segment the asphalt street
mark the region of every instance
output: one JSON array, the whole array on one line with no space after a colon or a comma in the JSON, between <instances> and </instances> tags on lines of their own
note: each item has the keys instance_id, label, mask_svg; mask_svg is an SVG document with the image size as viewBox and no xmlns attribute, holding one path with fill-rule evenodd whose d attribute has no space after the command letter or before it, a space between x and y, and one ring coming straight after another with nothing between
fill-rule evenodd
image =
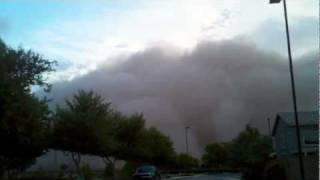
<instances>
[{"instance_id":1,"label":"asphalt street","mask_svg":"<svg viewBox=\"0 0 320 180\"><path fill-rule=\"evenodd\" d=\"M224 173L222 174L214 174L210 175L204 174L192 176L180 177L175 177L169 179L184 180L240 180L241 178L240 174L232 174L228 173Z\"/></svg>"}]
</instances>

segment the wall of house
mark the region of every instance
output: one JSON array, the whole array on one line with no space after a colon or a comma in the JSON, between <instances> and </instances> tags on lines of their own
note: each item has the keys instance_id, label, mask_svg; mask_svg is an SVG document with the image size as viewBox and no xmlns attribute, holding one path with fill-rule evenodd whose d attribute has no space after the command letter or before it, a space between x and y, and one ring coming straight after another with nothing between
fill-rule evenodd
<instances>
[{"instance_id":1,"label":"wall of house","mask_svg":"<svg viewBox=\"0 0 320 180\"><path fill-rule=\"evenodd\" d=\"M301 139L302 147L304 152L315 152L319 150L319 130L317 126L306 126L302 128L301 133ZM312 143L316 141L318 142L316 143Z\"/></svg>"},{"instance_id":2,"label":"wall of house","mask_svg":"<svg viewBox=\"0 0 320 180\"><path fill-rule=\"evenodd\" d=\"M275 150L278 156L281 157L289 155L295 149L294 146L296 141L293 139L295 138L294 129L289 127L289 126L282 121L280 120L278 123L275 136L274 139Z\"/></svg>"},{"instance_id":3,"label":"wall of house","mask_svg":"<svg viewBox=\"0 0 320 180\"><path fill-rule=\"evenodd\" d=\"M302 150L302 152L306 153L310 152L314 152L318 151L318 144L308 144L304 143L307 142L304 140L313 140L315 137L316 139L320 136L318 136L318 132L319 132L316 126L304 126L300 128L300 138ZM287 133L287 134L291 140L289 142L288 148L289 146L289 148L287 153L292 154L296 153L298 152L297 145L298 141L297 143L296 131L295 127L290 127L290 128Z\"/></svg>"},{"instance_id":4,"label":"wall of house","mask_svg":"<svg viewBox=\"0 0 320 180\"><path fill-rule=\"evenodd\" d=\"M274 138L274 143L276 152L279 157L283 157L298 153L297 142L296 131L295 127L289 126L287 124L280 120L278 125L276 134ZM302 150L305 154L312 152L319 152L319 147L318 149L319 144L313 144L309 142L311 141L318 140L319 136L318 135L319 131L317 127L318 126L304 126L300 128L300 138L301 142Z\"/></svg>"}]
</instances>

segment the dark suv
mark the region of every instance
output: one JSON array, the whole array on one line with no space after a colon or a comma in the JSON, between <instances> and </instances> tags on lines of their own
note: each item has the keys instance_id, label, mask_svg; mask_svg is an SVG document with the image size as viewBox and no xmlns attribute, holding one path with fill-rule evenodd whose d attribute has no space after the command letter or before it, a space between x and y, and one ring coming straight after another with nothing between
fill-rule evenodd
<instances>
[{"instance_id":1,"label":"dark suv","mask_svg":"<svg viewBox=\"0 0 320 180\"><path fill-rule=\"evenodd\" d=\"M161 180L161 176L158 170L155 166L145 165L147 166L141 166L137 168L135 174L134 172L133 178L134 180L147 179L157 180Z\"/></svg>"}]
</instances>

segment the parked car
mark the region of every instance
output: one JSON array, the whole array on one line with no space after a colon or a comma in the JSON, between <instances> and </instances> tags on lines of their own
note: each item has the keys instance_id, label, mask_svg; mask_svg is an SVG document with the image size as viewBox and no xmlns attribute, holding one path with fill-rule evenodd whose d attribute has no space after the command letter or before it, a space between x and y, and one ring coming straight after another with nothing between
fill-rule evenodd
<instances>
[{"instance_id":1,"label":"parked car","mask_svg":"<svg viewBox=\"0 0 320 180\"><path fill-rule=\"evenodd\" d=\"M142 166L138 167L133 175L133 179L136 180L146 179L155 180L161 180L161 176L159 170L154 166L149 165L145 166Z\"/></svg>"}]
</instances>

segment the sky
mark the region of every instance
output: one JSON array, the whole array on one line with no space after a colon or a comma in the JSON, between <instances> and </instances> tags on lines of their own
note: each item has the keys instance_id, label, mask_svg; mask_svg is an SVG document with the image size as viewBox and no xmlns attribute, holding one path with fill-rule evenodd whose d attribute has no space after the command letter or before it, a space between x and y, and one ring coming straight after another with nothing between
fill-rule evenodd
<instances>
[{"instance_id":1,"label":"sky","mask_svg":"<svg viewBox=\"0 0 320 180\"><path fill-rule=\"evenodd\" d=\"M126 0L82 0L77 1L67 0L2 0L0 7L0 36L5 42L14 47L20 46L33 49L48 58L57 60L59 64L58 71L51 80L70 79L95 69L102 63L114 64L114 57L123 56L155 45L174 46L183 50L193 48L199 41L216 40L221 40L244 36L258 45L285 54L285 44L282 4L269 5L267 1L247 0L243 1L227 0L141 0L134 1ZM288 2L289 20L292 31L293 52L300 55L317 48L318 36L317 26L318 8L317 0L290 0ZM274 40L280 43L273 44Z\"/></svg>"},{"instance_id":2,"label":"sky","mask_svg":"<svg viewBox=\"0 0 320 180\"><path fill-rule=\"evenodd\" d=\"M126 113L143 112L146 116L148 126L156 126L172 138L178 151L184 151L184 126L191 126L191 151L197 155L201 154L201 149L206 143L227 141L233 138L249 123L259 128L263 133L267 133L266 119L281 111L291 111L290 89L285 32L282 4L269 4L268 1L246 0L240 1L230 0L79 0L0 0L0 37L10 46L34 50L46 58L58 61L57 71L51 74L49 80L53 85L53 90L49 96L54 99L54 103L61 103L79 89L93 90L101 94L117 108ZM318 77L317 62L319 58L319 0L287 0L294 66L296 74L299 109L312 111L317 108Z\"/></svg>"}]
</instances>

